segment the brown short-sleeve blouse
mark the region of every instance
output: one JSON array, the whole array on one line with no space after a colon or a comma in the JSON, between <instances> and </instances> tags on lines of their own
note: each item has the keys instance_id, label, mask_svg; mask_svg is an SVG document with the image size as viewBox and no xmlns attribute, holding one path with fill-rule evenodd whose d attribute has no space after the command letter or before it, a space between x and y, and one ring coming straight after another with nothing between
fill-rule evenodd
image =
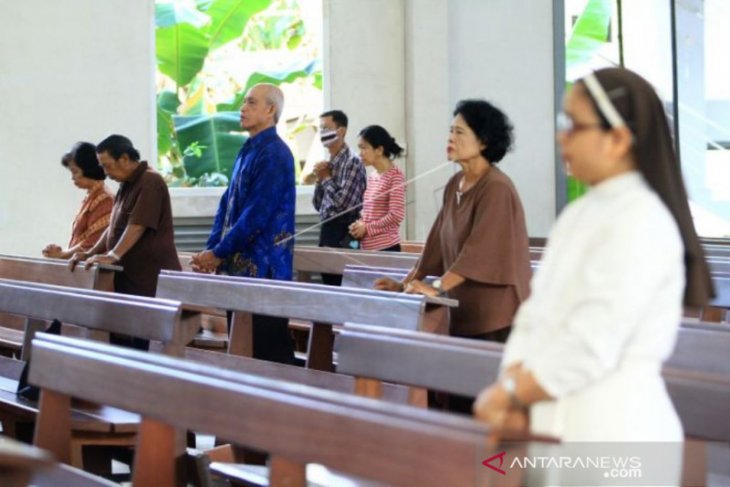
<instances>
[{"instance_id":1,"label":"brown short-sleeve blouse","mask_svg":"<svg viewBox=\"0 0 730 487\"><path fill-rule=\"evenodd\" d=\"M449 296L459 301L459 306L451 312L451 335L472 336L494 331L510 326L519 304L528 297L531 274L529 244L523 208L513 182L500 170L493 165L467 192L457 195L463 173L459 172L450 179L445 188L443 206L428 236L418 269L426 274L440 276L450 270L466 278L464 283L449 291Z\"/></svg>"}]
</instances>

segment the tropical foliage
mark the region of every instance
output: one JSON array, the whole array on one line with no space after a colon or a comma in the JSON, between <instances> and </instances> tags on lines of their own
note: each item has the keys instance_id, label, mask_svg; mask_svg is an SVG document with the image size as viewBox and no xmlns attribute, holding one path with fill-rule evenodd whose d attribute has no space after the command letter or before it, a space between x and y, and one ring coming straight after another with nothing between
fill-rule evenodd
<instances>
[{"instance_id":1,"label":"tropical foliage","mask_svg":"<svg viewBox=\"0 0 730 487\"><path fill-rule=\"evenodd\" d=\"M566 89L572 85L573 80L577 79L596 66L596 59L609 41L609 34L612 21L614 0L588 0L582 12L575 22L566 44L566 70L567 84ZM587 191L587 186L568 175L567 183L568 201L575 200Z\"/></svg>"},{"instance_id":2,"label":"tropical foliage","mask_svg":"<svg viewBox=\"0 0 730 487\"><path fill-rule=\"evenodd\" d=\"M247 137L240 129L238 111L245 92L256 83L299 84L304 89L321 93L322 81L319 41L307 30L298 0L155 0L156 31L158 166L171 186L225 186L228 182L236 154ZM292 131L301 130L299 122L290 127Z\"/></svg>"}]
</instances>

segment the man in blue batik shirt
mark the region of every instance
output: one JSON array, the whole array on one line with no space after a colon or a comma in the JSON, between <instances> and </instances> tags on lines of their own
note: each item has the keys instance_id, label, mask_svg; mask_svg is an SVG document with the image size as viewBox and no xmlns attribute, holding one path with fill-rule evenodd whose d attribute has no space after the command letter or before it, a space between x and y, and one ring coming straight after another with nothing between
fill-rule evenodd
<instances>
[{"instance_id":1,"label":"man in blue batik shirt","mask_svg":"<svg viewBox=\"0 0 730 487\"><path fill-rule=\"evenodd\" d=\"M296 193L293 155L285 143L278 135L275 128L283 108L283 95L280 89L271 84L257 84L248 91L241 107L241 127L249 133L249 137L238 154L229 186L221 199L212 230L205 250L192 257L193 269L202 272L217 272L227 275L285 280L292 280L293 241ZM288 318L253 315L253 337L254 357L284 363L292 363L294 359L292 344L288 329Z\"/></svg>"}]
</instances>

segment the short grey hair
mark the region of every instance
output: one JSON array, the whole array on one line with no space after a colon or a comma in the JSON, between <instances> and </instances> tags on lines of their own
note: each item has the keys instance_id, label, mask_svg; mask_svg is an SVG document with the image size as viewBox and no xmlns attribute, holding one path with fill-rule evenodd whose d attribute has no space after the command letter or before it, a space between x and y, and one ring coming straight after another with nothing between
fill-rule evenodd
<instances>
[{"instance_id":1,"label":"short grey hair","mask_svg":"<svg viewBox=\"0 0 730 487\"><path fill-rule=\"evenodd\" d=\"M283 111L284 103L284 97L283 93L281 89L275 85L268 83L263 83L256 85L265 88L265 93L266 101L275 108L274 117L274 123L277 124Z\"/></svg>"}]
</instances>

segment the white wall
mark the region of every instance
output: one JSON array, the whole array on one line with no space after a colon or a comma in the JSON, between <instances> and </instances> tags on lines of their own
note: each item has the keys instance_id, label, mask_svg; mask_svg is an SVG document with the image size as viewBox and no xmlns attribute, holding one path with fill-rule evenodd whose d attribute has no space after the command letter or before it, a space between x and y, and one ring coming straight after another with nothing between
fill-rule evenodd
<instances>
[{"instance_id":1,"label":"white wall","mask_svg":"<svg viewBox=\"0 0 730 487\"><path fill-rule=\"evenodd\" d=\"M525 208L529 235L536 237L546 236L555 218L555 163L553 61L553 23L552 2L528 0L457 0L449 3L449 40L450 52L448 70L450 75L449 96L452 108L459 99L477 97L485 98L501 108L511 119L515 127L515 149L505 157L499 165L514 181Z\"/></svg>"},{"instance_id":2,"label":"white wall","mask_svg":"<svg viewBox=\"0 0 730 487\"><path fill-rule=\"evenodd\" d=\"M357 133L366 126L372 124L382 125L399 141L405 141L405 117L404 18L403 0L325 0L323 4L325 17L324 28L324 71L325 109L342 109L349 117L349 128L347 140L351 147L356 147Z\"/></svg>"},{"instance_id":3,"label":"white wall","mask_svg":"<svg viewBox=\"0 0 730 487\"><path fill-rule=\"evenodd\" d=\"M448 12L450 0L407 0L406 37L406 64L408 141L409 146L408 161L408 178L412 181L408 189L407 228L408 238L421 241L425 239L441 204L444 185L455 169L455 165L446 160L446 144L450 122L451 103L449 99L449 85L451 76L448 69L450 52Z\"/></svg>"},{"instance_id":4,"label":"white wall","mask_svg":"<svg viewBox=\"0 0 730 487\"><path fill-rule=\"evenodd\" d=\"M325 2L325 83L330 91L326 106L343 108L352 118L350 140L354 143L353 133L367 123L381 123L401 141L404 133L408 148L407 177L412 181L408 189L407 237L411 239L424 240L440 204L441 190L456 167L445 160L445 149L452 109L460 98L483 97L493 101L507 112L516 126L516 150L505 159L502 167L515 181L524 203L530 236L546 236L555 217L555 190L553 58L553 23L552 2L527 0L330 0Z\"/></svg>"},{"instance_id":5,"label":"white wall","mask_svg":"<svg viewBox=\"0 0 730 487\"><path fill-rule=\"evenodd\" d=\"M154 60L152 28L154 11L152 0L22 0L0 0L0 113L3 117L0 132L0 166L3 175L0 179L0 252L38 256L43 245L49 241L67 245L72 220L85 194L71 184L69 172L60 165L60 157L78 140L97 142L114 131L130 137L146 158L153 150L153 64Z\"/></svg>"},{"instance_id":6,"label":"white wall","mask_svg":"<svg viewBox=\"0 0 730 487\"><path fill-rule=\"evenodd\" d=\"M511 116L516 126L516 151L506 158L502 167L514 180L524 202L531 236L545 236L555 216L554 187L552 1L521 0L324 0L326 108L341 108L351 116L349 143L354 146L357 132L367 124L380 123L408 148L407 177L414 181L408 189L408 239L424 239L440 203L440 190L455 168L445 161L444 150L453 106L458 99L477 96L493 100ZM0 111L3 115L0 147L0 253L36 255L47 242L67 243L71 223L84 194L71 185L68 173L58 161L77 139L97 142L113 131L129 136L147 158L155 151L153 0L0 0Z\"/></svg>"}]
</instances>

